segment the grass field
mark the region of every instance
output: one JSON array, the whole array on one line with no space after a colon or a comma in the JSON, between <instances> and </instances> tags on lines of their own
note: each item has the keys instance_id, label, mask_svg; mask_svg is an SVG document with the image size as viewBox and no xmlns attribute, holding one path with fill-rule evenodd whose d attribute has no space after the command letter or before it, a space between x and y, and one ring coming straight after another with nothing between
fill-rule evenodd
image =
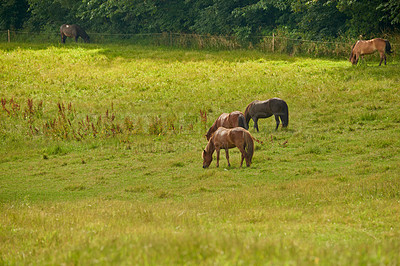
<instances>
[{"instance_id":1,"label":"grass field","mask_svg":"<svg viewBox=\"0 0 400 266\"><path fill-rule=\"evenodd\" d=\"M366 57L367 63L353 67L346 59L292 57L281 54L267 54L252 50L202 51L128 45L69 44L65 46L38 44L0 44L0 240L0 265L107 264L197 264L378 265L400 265L400 92L400 66L398 57L389 57L387 66L378 67L377 55ZM259 120L260 132L249 131L264 144L256 143L252 167L239 168L239 151L230 150L231 168L223 155L218 169L213 161L209 169L203 169L201 153L206 144L204 134L221 112L242 111L253 100L280 97L289 104L290 120L288 129L275 131L274 118Z\"/></svg>"}]
</instances>

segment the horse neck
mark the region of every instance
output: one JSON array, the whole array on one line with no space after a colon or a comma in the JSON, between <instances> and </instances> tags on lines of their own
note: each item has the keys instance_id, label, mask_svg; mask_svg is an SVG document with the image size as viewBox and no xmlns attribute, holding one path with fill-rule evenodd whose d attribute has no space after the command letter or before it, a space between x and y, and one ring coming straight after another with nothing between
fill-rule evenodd
<instances>
[{"instance_id":1,"label":"horse neck","mask_svg":"<svg viewBox=\"0 0 400 266\"><path fill-rule=\"evenodd\" d=\"M254 105L252 103L247 106L244 114L246 123L248 124L251 118L250 112L250 108Z\"/></svg>"},{"instance_id":2,"label":"horse neck","mask_svg":"<svg viewBox=\"0 0 400 266\"><path fill-rule=\"evenodd\" d=\"M209 140L210 138L214 132L218 129L217 125L217 121L219 120L216 120L212 126L211 126L206 135L208 138Z\"/></svg>"},{"instance_id":3,"label":"horse neck","mask_svg":"<svg viewBox=\"0 0 400 266\"><path fill-rule=\"evenodd\" d=\"M205 149L206 152L212 155L215 149L215 146L213 140L213 136L209 141Z\"/></svg>"}]
</instances>

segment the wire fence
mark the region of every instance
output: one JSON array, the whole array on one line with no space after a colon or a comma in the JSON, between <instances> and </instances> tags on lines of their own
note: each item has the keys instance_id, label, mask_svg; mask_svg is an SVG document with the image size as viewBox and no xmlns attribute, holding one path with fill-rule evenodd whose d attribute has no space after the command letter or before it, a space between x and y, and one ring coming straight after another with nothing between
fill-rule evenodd
<instances>
[{"instance_id":1,"label":"wire fence","mask_svg":"<svg viewBox=\"0 0 400 266\"><path fill-rule=\"evenodd\" d=\"M241 40L234 36L224 36L177 33L168 32L158 33L124 34L117 34L88 32L92 42L101 44L106 43L124 43L150 45L178 47L184 48L199 49L257 49L265 52L280 53L285 53L291 55L296 55L305 54L315 56L321 56L348 57L352 46L356 40L334 41L323 41L307 40L300 38L295 38L273 34L269 36L253 36L245 40ZM0 42L33 42L60 43L61 39L60 35L56 33L35 33L24 31L9 31L0 31ZM395 48L400 46L400 42L399 37L390 42L394 50L394 56L397 56ZM66 42L74 42L71 39Z\"/></svg>"}]
</instances>

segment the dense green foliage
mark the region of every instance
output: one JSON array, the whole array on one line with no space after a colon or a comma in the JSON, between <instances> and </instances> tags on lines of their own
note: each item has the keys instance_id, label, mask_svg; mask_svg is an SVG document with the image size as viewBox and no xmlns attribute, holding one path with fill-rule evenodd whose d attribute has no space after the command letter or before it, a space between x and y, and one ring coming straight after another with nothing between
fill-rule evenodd
<instances>
[{"instance_id":1,"label":"dense green foliage","mask_svg":"<svg viewBox=\"0 0 400 266\"><path fill-rule=\"evenodd\" d=\"M34 31L53 31L66 22L80 24L90 31L95 32L130 33L178 32L220 35L234 35L245 40L261 35L284 29L293 34L299 36L317 39L335 38L341 35L359 36L361 34L367 37L398 30L400 2L395 0L369 0L365 1L331 0L302 1L294 0L247 0L243 1L233 0L173 0L169 1L161 0L120 0L116 1L104 0L3 0L0 4L0 29L20 29L24 27Z\"/></svg>"},{"instance_id":2,"label":"dense green foliage","mask_svg":"<svg viewBox=\"0 0 400 266\"><path fill-rule=\"evenodd\" d=\"M0 265L89 265L93 264L142 265L178 264L197 265L296 265L400 265L400 164L398 156L400 151L399 57L389 57L387 66L378 67L378 57L371 55L357 68L343 59L311 58L265 53L256 50L202 51L145 46L82 44L53 45L31 44L0 44ZM256 143L252 167L239 168L239 154L236 148L230 151L231 167L227 167L224 154L218 168L212 163L209 169L202 169L201 153L206 144L204 134L220 113L244 109L253 99L267 99L275 96L283 98L289 105L290 120L288 129L275 131L274 118L259 120L260 132L250 129L251 134L265 144Z\"/></svg>"}]
</instances>

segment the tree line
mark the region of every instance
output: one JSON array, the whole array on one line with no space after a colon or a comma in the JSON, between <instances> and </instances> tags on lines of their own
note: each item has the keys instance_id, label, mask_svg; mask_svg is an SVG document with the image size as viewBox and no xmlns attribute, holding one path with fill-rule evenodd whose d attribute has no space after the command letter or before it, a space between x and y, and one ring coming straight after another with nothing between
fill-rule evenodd
<instances>
[{"instance_id":1,"label":"tree line","mask_svg":"<svg viewBox=\"0 0 400 266\"><path fill-rule=\"evenodd\" d=\"M361 35L368 37L377 37L387 33L398 33L400 28L400 1L396 0L0 0L0 30L8 29L17 30L23 29L35 32L51 32L57 30L63 23L79 24L90 32L127 34L165 32L173 32L235 36L239 39L245 40L279 31L295 36L318 40L334 39L343 36L357 37Z\"/></svg>"}]
</instances>

